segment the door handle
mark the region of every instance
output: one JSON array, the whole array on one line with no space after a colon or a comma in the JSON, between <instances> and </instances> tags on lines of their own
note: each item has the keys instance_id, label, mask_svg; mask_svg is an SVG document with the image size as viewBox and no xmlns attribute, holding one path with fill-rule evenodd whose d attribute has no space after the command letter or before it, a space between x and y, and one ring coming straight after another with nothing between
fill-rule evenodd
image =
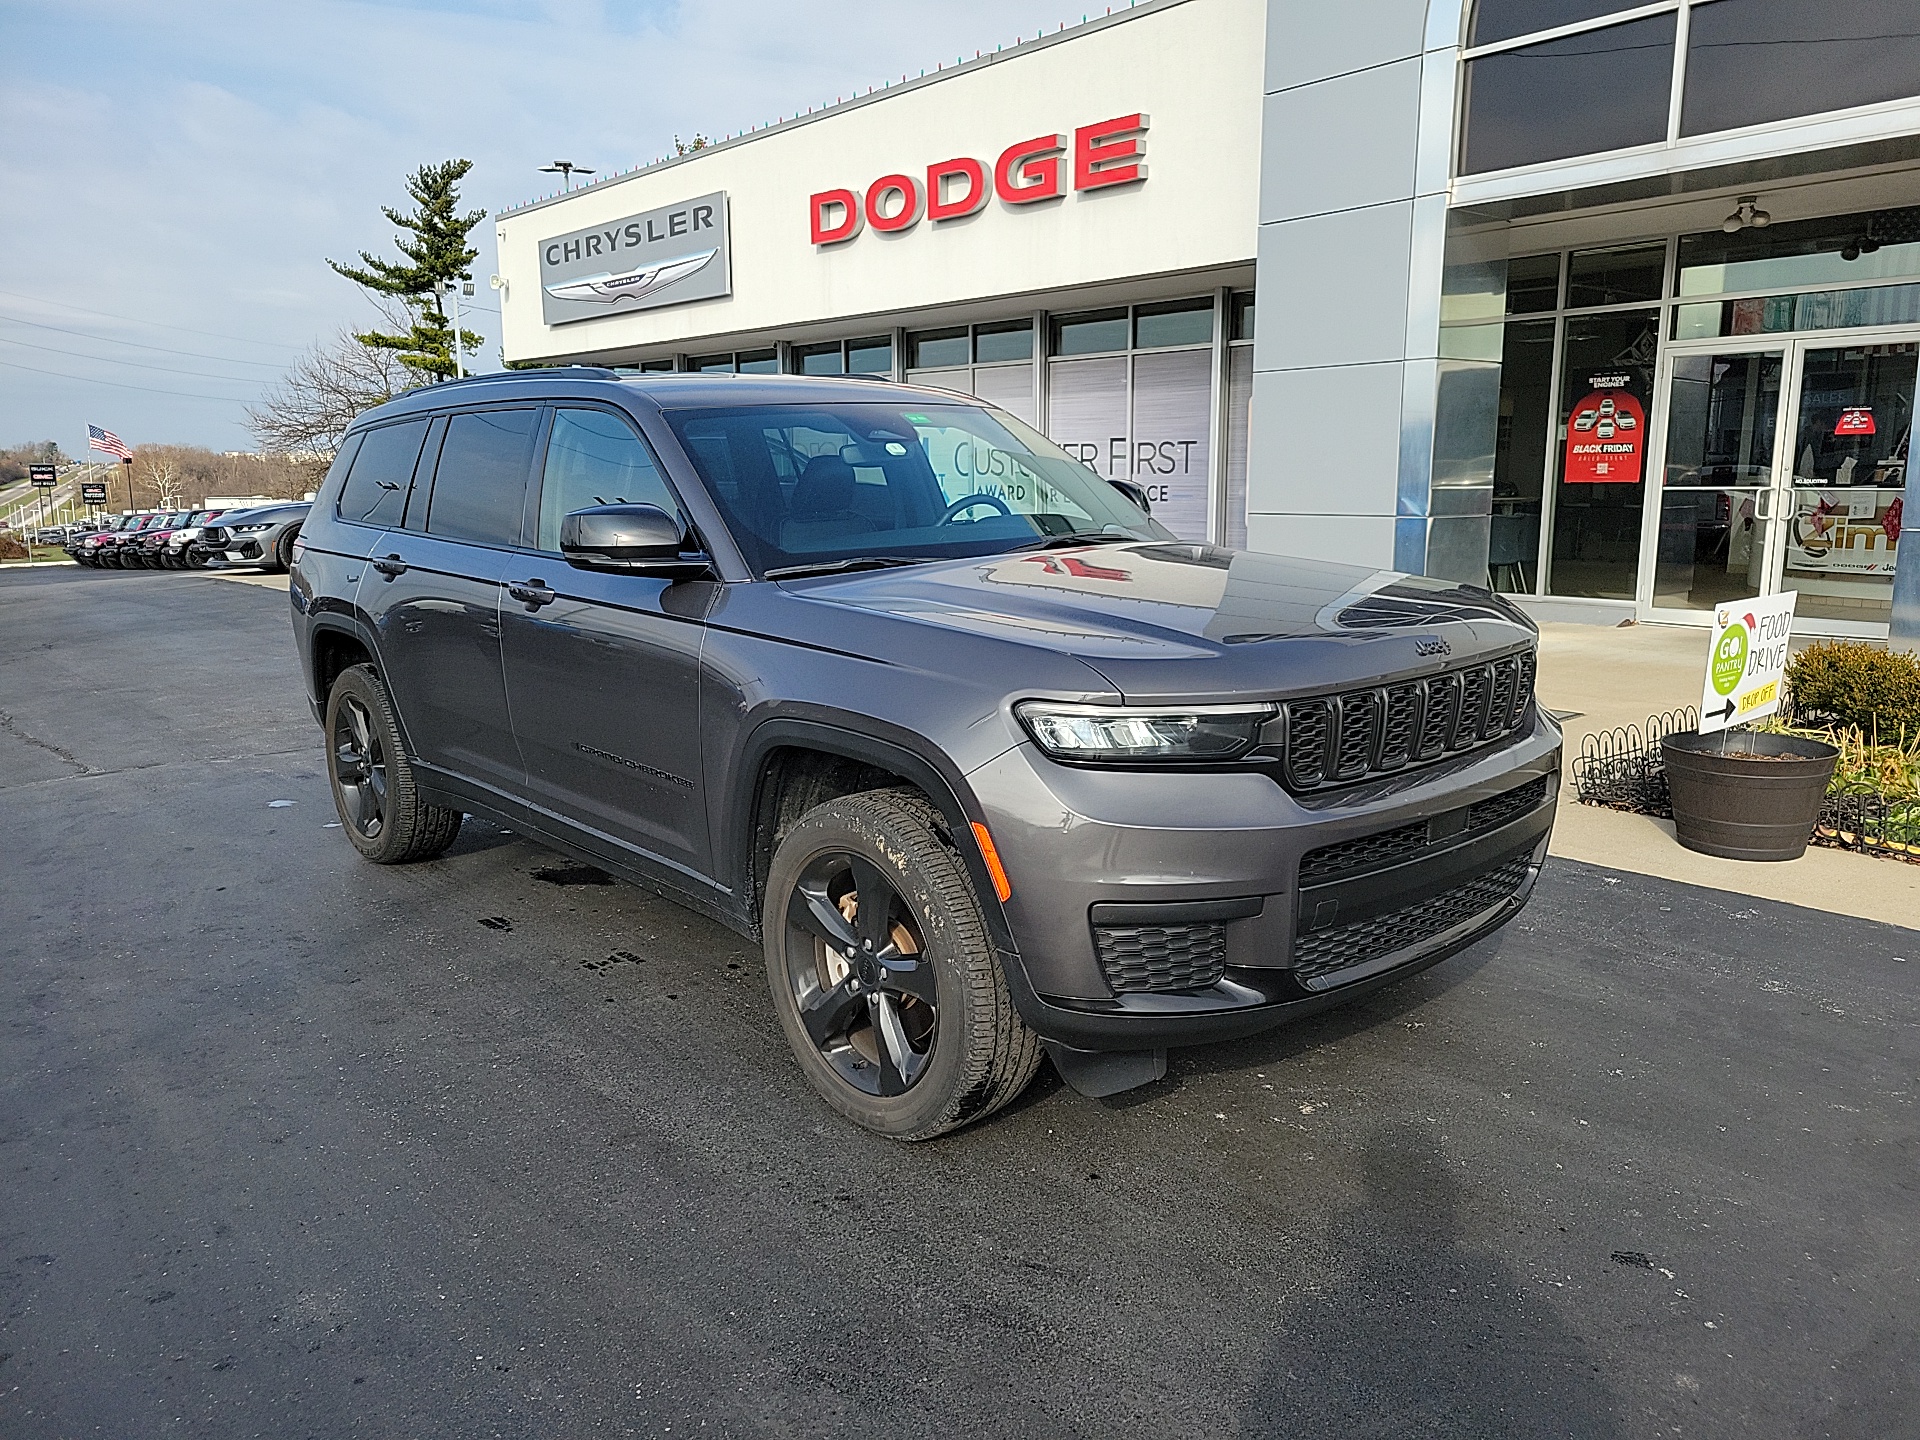
<instances>
[{"instance_id":1,"label":"door handle","mask_svg":"<svg viewBox=\"0 0 1920 1440\"><path fill-rule=\"evenodd\" d=\"M382 558L374 559L371 563L373 568L390 581L407 572L409 566L397 553Z\"/></svg>"},{"instance_id":2,"label":"door handle","mask_svg":"<svg viewBox=\"0 0 1920 1440\"><path fill-rule=\"evenodd\" d=\"M506 588L511 597L525 604L530 613L558 599L557 592L545 585L543 581L536 578L523 582L509 582Z\"/></svg>"}]
</instances>

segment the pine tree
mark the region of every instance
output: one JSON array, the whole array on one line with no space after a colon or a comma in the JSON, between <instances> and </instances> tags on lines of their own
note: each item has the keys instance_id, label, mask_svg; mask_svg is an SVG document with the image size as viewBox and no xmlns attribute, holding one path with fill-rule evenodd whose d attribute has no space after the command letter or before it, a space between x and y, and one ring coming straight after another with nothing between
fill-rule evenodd
<instances>
[{"instance_id":1,"label":"pine tree","mask_svg":"<svg viewBox=\"0 0 1920 1440\"><path fill-rule=\"evenodd\" d=\"M472 279L469 267L479 252L467 244L468 235L486 216L484 209L460 214L459 182L470 171L472 162L461 159L420 167L406 184L417 209L408 215L383 205L382 214L404 232L394 242L405 263L394 263L360 251L361 267L327 261L334 271L375 293L392 297L406 306L413 322L406 334L366 331L355 336L364 346L396 352L401 363L433 379L447 379L456 375L452 330L443 305L442 284ZM482 335L462 330L461 341L470 352L485 342Z\"/></svg>"}]
</instances>

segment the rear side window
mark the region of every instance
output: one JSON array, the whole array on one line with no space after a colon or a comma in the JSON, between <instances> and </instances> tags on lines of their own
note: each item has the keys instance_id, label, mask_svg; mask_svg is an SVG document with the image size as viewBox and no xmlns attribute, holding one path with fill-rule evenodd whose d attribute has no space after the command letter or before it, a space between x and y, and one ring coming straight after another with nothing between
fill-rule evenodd
<instances>
[{"instance_id":1,"label":"rear side window","mask_svg":"<svg viewBox=\"0 0 1920 1440\"><path fill-rule=\"evenodd\" d=\"M400 526L414 470L428 426L426 419L372 429L362 438L338 502L337 512L342 520L385 527Z\"/></svg>"},{"instance_id":2,"label":"rear side window","mask_svg":"<svg viewBox=\"0 0 1920 1440\"><path fill-rule=\"evenodd\" d=\"M531 448L538 412L531 408L461 413L451 417L439 455L426 523L426 532L443 538L514 547L520 544Z\"/></svg>"},{"instance_id":3,"label":"rear side window","mask_svg":"<svg viewBox=\"0 0 1920 1440\"><path fill-rule=\"evenodd\" d=\"M545 459L539 511L537 549L558 553L561 522L572 511L603 504L654 504L677 518L679 510L647 446L621 418L603 411L558 409L555 415Z\"/></svg>"}]
</instances>

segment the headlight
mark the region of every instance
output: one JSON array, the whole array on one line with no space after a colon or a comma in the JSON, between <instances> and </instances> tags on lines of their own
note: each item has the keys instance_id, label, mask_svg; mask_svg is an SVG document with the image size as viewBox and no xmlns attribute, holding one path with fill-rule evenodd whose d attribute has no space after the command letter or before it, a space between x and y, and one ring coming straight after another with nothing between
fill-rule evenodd
<instances>
[{"instance_id":1,"label":"headlight","mask_svg":"<svg viewBox=\"0 0 1920 1440\"><path fill-rule=\"evenodd\" d=\"M260 523L244 525L235 527L235 533L258 533L272 528L273 522Z\"/></svg>"},{"instance_id":2,"label":"headlight","mask_svg":"<svg viewBox=\"0 0 1920 1440\"><path fill-rule=\"evenodd\" d=\"M1261 726L1278 713L1272 704L1212 705L1150 710L1130 707L1055 704L1029 701L1017 705L1014 710L1040 748L1057 759L1090 761L1179 761L1232 759L1254 748Z\"/></svg>"}]
</instances>

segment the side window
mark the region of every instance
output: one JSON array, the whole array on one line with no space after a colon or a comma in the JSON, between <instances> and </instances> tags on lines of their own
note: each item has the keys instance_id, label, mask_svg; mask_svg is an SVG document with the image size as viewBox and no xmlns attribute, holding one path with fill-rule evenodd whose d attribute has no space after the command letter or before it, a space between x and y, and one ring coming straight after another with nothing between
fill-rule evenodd
<instances>
[{"instance_id":1,"label":"side window","mask_svg":"<svg viewBox=\"0 0 1920 1440\"><path fill-rule=\"evenodd\" d=\"M680 511L648 448L625 421L605 411L563 409L556 411L546 453L539 509L537 544L541 551L558 552L561 521L567 513L601 504L652 504L677 517Z\"/></svg>"},{"instance_id":2,"label":"side window","mask_svg":"<svg viewBox=\"0 0 1920 1440\"><path fill-rule=\"evenodd\" d=\"M399 526L428 422L424 419L383 427L366 432L351 462L352 467L340 495L336 512L342 520L384 527Z\"/></svg>"},{"instance_id":3,"label":"side window","mask_svg":"<svg viewBox=\"0 0 1920 1440\"><path fill-rule=\"evenodd\" d=\"M425 527L428 533L450 539L505 546L520 545L531 444L539 411L532 408L461 413L451 417L440 449Z\"/></svg>"}]
</instances>

